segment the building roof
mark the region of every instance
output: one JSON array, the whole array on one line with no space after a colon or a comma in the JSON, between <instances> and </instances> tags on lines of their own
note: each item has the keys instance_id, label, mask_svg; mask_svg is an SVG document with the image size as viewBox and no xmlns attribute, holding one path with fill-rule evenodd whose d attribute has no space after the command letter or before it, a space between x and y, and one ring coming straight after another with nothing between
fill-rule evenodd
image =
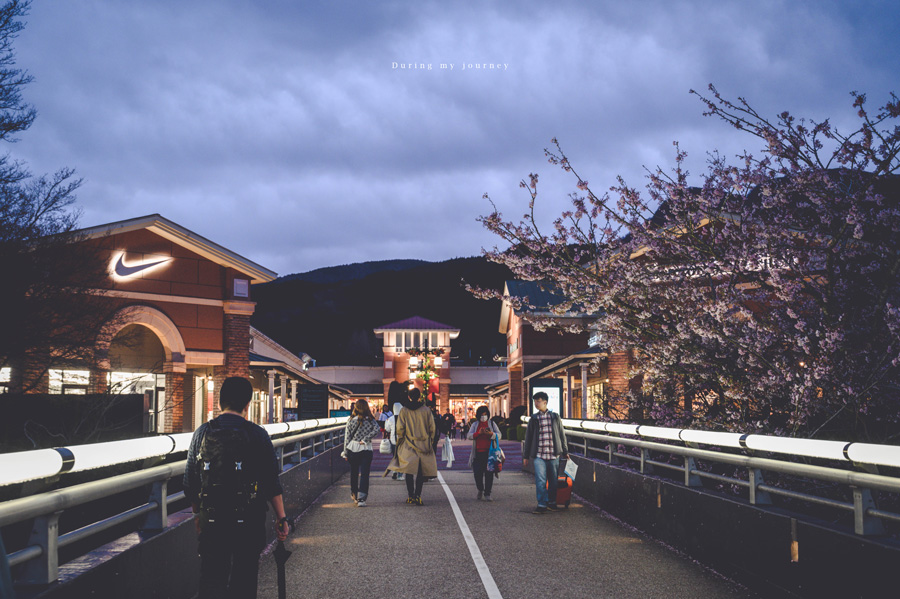
<instances>
[{"instance_id":1,"label":"building roof","mask_svg":"<svg viewBox=\"0 0 900 599\"><path fill-rule=\"evenodd\" d=\"M222 266L230 268L250 277L252 283L271 282L277 277L276 273L241 256L157 214L149 215L79 230L75 233L89 239L93 239L140 230L148 230Z\"/></svg>"},{"instance_id":2,"label":"building roof","mask_svg":"<svg viewBox=\"0 0 900 599\"><path fill-rule=\"evenodd\" d=\"M488 397L487 386L479 384L454 384L450 383L450 396ZM348 390L353 396L374 396L372 395L382 396L384 392L384 384L348 383L340 386Z\"/></svg>"},{"instance_id":3,"label":"building roof","mask_svg":"<svg viewBox=\"0 0 900 599\"><path fill-rule=\"evenodd\" d=\"M376 334L384 331L405 330L430 331L452 331L459 332L458 328L427 319L419 316L413 316L413 317L392 323L380 326L375 328Z\"/></svg>"},{"instance_id":4,"label":"building roof","mask_svg":"<svg viewBox=\"0 0 900 599\"><path fill-rule=\"evenodd\" d=\"M502 381L498 382L491 385L487 385L485 388L488 395L494 395L508 391L509 385L509 379Z\"/></svg>"},{"instance_id":5,"label":"building roof","mask_svg":"<svg viewBox=\"0 0 900 599\"><path fill-rule=\"evenodd\" d=\"M538 378L553 374L555 372L561 371L580 363L590 361L597 358L607 356L607 351L596 345L566 357L562 359L540 368L524 376L525 381L534 378Z\"/></svg>"},{"instance_id":6,"label":"building roof","mask_svg":"<svg viewBox=\"0 0 900 599\"><path fill-rule=\"evenodd\" d=\"M262 355L253 352L249 352L249 367L263 368L274 370L280 370L287 374L291 375L304 384L327 386L330 393L337 395L349 395L349 391L347 387L321 381L311 376L304 371L285 361L280 359Z\"/></svg>"},{"instance_id":7,"label":"building roof","mask_svg":"<svg viewBox=\"0 0 900 599\"><path fill-rule=\"evenodd\" d=\"M553 283L548 281L531 281L509 280L505 282L503 295L521 299L527 304L521 311L528 314L550 316L554 318L581 318L585 316L581 311L581 306L573 306L571 310L564 315L552 314L552 308L566 302L565 298ZM504 300L502 303L499 333L506 334L512 307L509 301Z\"/></svg>"},{"instance_id":8,"label":"building roof","mask_svg":"<svg viewBox=\"0 0 900 599\"><path fill-rule=\"evenodd\" d=\"M450 396L471 396L486 397L488 396L487 385L479 384L456 384L450 383Z\"/></svg>"},{"instance_id":9,"label":"building roof","mask_svg":"<svg viewBox=\"0 0 900 599\"><path fill-rule=\"evenodd\" d=\"M383 396L384 392L384 384L356 383L342 383L341 387L349 391L353 395L357 396L362 395L369 396L376 395Z\"/></svg>"},{"instance_id":10,"label":"building roof","mask_svg":"<svg viewBox=\"0 0 900 599\"><path fill-rule=\"evenodd\" d=\"M506 294L518 298L527 298L529 304L534 306L534 311L541 312L549 311L554 306L564 303L565 299L556 288L553 283L545 281L529 281L511 280L506 282Z\"/></svg>"}]
</instances>

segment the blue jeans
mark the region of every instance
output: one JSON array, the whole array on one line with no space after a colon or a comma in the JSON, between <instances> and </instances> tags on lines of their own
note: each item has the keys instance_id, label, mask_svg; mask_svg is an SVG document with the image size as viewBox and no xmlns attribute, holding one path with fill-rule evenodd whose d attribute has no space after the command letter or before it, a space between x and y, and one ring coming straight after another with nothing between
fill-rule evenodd
<instances>
[{"instance_id":1,"label":"blue jeans","mask_svg":"<svg viewBox=\"0 0 900 599\"><path fill-rule=\"evenodd\" d=\"M548 460L537 457L532 459L534 468L537 504L541 507L546 507L550 504L556 504L557 481L557 477L559 461L558 457Z\"/></svg>"}]
</instances>

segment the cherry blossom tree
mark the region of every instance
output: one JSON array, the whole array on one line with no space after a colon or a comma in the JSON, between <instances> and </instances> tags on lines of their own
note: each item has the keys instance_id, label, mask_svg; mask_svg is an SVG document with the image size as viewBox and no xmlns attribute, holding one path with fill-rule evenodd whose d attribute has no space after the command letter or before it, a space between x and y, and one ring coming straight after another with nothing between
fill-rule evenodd
<instances>
[{"instance_id":1,"label":"cherry blossom tree","mask_svg":"<svg viewBox=\"0 0 900 599\"><path fill-rule=\"evenodd\" d=\"M706 171L693 182L685 168L686 153L676 144L673 168L649 170L643 190L629 185L621 178L605 193L595 193L554 139L546 154L550 162L572 174L577 186L568 209L545 231L533 213L538 197L538 175L520 183L529 193L529 212L518 222L505 219L496 209L479 221L511 246L484 252L489 259L509 266L520 279L552 283L564 299L556 309L558 315L574 309L596 315L595 325L609 352L635 350L635 375L642 377L641 393L623 398L659 424L860 440L896 440L900 435L900 239L900 126L900 103L894 94L880 110L869 112L864 94L851 94L860 124L852 133L842 133L828 121L799 120L785 111L773 119L762 116L746 100L728 101L711 85L708 96L692 91L708 108L705 113L763 141L759 154L745 152L731 160L715 152L709 154ZM552 317L532 323L537 327L557 326ZM527 298L511 298L514 303L527 304Z\"/></svg>"}]
</instances>

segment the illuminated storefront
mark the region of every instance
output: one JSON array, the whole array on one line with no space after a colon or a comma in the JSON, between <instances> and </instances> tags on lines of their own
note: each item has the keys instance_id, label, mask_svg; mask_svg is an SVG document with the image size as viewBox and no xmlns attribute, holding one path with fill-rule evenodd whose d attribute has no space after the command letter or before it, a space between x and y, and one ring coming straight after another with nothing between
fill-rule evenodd
<instances>
[{"instance_id":1,"label":"illuminated storefront","mask_svg":"<svg viewBox=\"0 0 900 599\"><path fill-rule=\"evenodd\" d=\"M109 285L95 291L112 302L115 313L96 341L99 359L93 364L44 364L45 379L31 391L70 394L101 393L135 393L149 395L155 430L162 432L191 431L217 410L215 391L227 376L250 376L250 318L256 306L251 297L252 284L272 281L277 274L157 214L80 230L82 241L96 245L109 266ZM8 372L0 378L0 386L7 387L11 378Z\"/></svg>"}]
</instances>

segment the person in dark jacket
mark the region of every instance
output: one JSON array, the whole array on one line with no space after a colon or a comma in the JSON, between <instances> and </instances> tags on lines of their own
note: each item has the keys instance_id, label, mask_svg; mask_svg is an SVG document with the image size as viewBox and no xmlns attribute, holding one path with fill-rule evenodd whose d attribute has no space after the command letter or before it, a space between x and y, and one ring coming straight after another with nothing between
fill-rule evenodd
<instances>
[{"instance_id":1,"label":"person in dark jacket","mask_svg":"<svg viewBox=\"0 0 900 599\"><path fill-rule=\"evenodd\" d=\"M433 441L433 447L435 455L437 455L437 449L440 439L441 433L447 433L444 429L444 422L438 413L437 409L432 406L431 409L432 415L435 425L435 435Z\"/></svg>"},{"instance_id":2,"label":"person in dark jacket","mask_svg":"<svg viewBox=\"0 0 900 599\"><path fill-rule=\"evenodd\" d=\"M445 413L441 418L444 423L444 425L442 429L448 437L455 438L456 426L456 421L455 417L451 412L449 406Z\"/></svg>"},{"instance_id":3,"label":"person in dark jacket","mask_svg":"<svg viewBox=\"0 0 900 599\"><path fill-rule=\"evenodd\" d=\"M223 413L212 421L203 424L195 431L190 446L183 481L185 496L192 505L199 537L200 570L199 599L231 597L256 598L257 592L259 556L266 543L265 518L268 502L274 510L276 518L276 534L279 540L287 539L289 526L284 507L276 455L268 433L261 427L245 420L246 410L252 398L253 389L249 380L242 377L229 377L222 384L219 401ZM241 468L249 481L254 481L256 486L256 499L249 502L247 510L240 520L225 518L211 519L201 497L203 458L201 454L204 438L211 429L235 431L246 440L246 452Z\"/></svg>"},{"instance_id":4,"label":"person in dark jacket","mask_svg":"<svg viewBox=\"0 0 900 599\"><path fill-rule=\"evenodd\" d=\"M535 475L537 506L532 513L539 514L556 510L556 498L558 467L560 457L566 458L568 454L567 442L560 416L548 410L548 394L539 391L533 397L535 408L539 411L528 420L523 451L523 467L532 459Z\"/></svg>"}]
</instances>

